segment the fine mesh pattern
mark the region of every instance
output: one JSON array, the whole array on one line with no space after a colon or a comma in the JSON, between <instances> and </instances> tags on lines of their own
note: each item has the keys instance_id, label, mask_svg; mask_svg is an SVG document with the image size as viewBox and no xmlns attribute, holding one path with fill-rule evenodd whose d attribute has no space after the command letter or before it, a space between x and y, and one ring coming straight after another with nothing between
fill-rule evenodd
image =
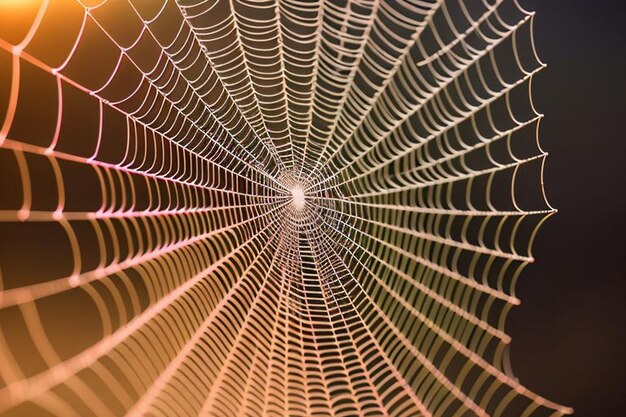
<instances>
[{"instance_id":1,"label":"fine mesh pattern","mask_svg":"<svg viewBox=\"0 0 626 417\"><path fill-rule=\"evenodd\" d=\"M522 387L510 370L505 318L518 301L513 291L520 272L533 259L529 249L541 223L554 212L545 197L542 178L545 155L537 140L541 118L531 101L531 78L545 66L534 51L531 16L513 0L377 1L122 0L96 1L30 1L3 4L0 20L0 415L78 416L487 416L560 416L572 412Z\"/></svg>"}]
</instances>

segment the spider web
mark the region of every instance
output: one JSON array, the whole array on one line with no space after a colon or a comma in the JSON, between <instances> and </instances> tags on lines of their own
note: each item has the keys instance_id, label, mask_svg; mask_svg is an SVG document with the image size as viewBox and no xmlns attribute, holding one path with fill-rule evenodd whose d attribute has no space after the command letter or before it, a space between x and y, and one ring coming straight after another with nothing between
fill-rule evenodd
<instances>
[{"instance_id":1,"label":"spider web","mask_svg":"<svg viewBox=\"0 0 626 417\"><path fill-rule=\"evenodd\" d=\"M0 413L11 415L113 416L117 415L450 416L559 416L573 412L528 390L512 375L508 360L509 337L503 328L507 314L519 302L514 293L515 281L532 258L531 245L540 224L555 211L546 200L542 179L545 154L537 140L541 117L530 100L532 77L544 67L533 48L532 15L513 1L428 0L370 1L120 0L98 1L6 1L0 12L0 187Z\"/></svg>"}]
</instances>

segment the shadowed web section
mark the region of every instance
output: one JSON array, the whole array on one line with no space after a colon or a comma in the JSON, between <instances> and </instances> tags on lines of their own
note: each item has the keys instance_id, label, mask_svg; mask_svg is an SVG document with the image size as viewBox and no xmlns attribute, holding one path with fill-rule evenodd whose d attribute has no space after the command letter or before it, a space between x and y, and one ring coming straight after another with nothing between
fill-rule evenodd
<instances>
[{"instance_id":1,"label":"shadowed web section","mask_svg":"<svg viewBox=\"0 0 626 417\"><path fill-rule=\"evenodd\" d=\"M555 211L546 200L542 178L546 154L537 142L541 116L532 105L532 78L544 66L534 50L531 14L514 1L447 0L357 1L137 0L0 2L0 414L8 416L446 416L561 416L573 412L526 389L511 373L505 318L518 301L513 290L523 268L533 261L531 246L540 225Z\"/></svg>"}]
</instances>

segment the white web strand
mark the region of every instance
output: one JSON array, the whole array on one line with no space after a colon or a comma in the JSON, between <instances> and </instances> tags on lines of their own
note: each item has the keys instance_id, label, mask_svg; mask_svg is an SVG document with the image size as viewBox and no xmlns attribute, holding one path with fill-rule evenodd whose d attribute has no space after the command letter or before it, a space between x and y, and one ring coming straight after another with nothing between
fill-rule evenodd
<instances>
[{"instance_id":1,"label":"white web strand","mask_svg":"<svg viewBox=\"0 0 626 417\"><path fill-rule=\"evenodd\" d=\"M48 0L1 6L0 14L0 149L0 415L116 416L120 415L309 416L560 416L573 412L526 389L510 372L505 317L519 301L513 290L523 268L533 261L531 246L540 225L554 212L543 191L544 152L537 141L541 119L532 102L532 77L544 67L534 50L531 15L512 0L295 1L187 0L142 2L137 0Z\"/></svg>"}]
</instances>

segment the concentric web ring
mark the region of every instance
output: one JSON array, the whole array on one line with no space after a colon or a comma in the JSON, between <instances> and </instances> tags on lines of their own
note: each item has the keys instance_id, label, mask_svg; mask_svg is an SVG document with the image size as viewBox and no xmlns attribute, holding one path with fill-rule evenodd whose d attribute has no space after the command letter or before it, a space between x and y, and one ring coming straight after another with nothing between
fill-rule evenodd
<instances>
[{"instance_id":1,"label":"concentric web ring","mask_svg":"<svg viewBox=\"0 0 626 417\"><path fill-rule=\"evenodd\" d=\"M554 211L544 195L542 177L545 155L536 138L541 118L531 103L531 80L544 66L534 51L531 15L512 0L377 1L121 0L0 1L0 414L11 416L196 416L560 416L572 412L524 388L510 371L505 318L518 301L513 291L520 272L533 259L529 249L539 226Z\"/></svg>"}]
</instances>

